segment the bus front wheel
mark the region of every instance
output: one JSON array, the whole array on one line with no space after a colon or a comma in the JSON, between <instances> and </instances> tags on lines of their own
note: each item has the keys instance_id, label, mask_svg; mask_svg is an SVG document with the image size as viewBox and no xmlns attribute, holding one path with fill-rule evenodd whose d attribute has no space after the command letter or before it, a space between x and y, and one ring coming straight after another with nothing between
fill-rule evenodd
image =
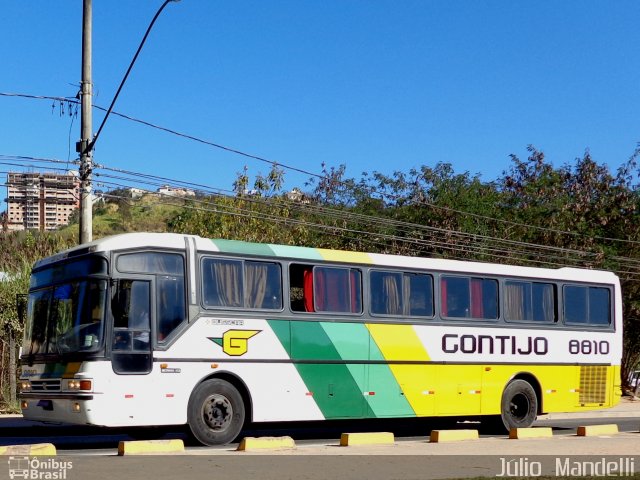
<instances>
[{"instance_id":1,"label":"bus front wheel","mask_svg":"<svg viewBox=\"0 0 640 480\"><path fill-rule=\"evenodd\" d=\"M501 419L505 428L509 431L513 428L523 428L530 427L536 419L538 407L538 401L534 388L526 381L521 379L517 379L510 382L504 390L502 395L501 406Z\"/></svg>"},{"instance_id":2,"label":"bus front wheel","mask_svg":"<svg viewBox=\"0 0 640 480\"><path fill-rule=\"evenodd\" d=\"M229 443L237 437L243 427L245 416L245 410L242 398L237 389L227 381L219 379L210 379L197 386L191 395L188 406L188 424L191 431L196 440L205 445L219 445Z\"/></svg>"}]
</instances>

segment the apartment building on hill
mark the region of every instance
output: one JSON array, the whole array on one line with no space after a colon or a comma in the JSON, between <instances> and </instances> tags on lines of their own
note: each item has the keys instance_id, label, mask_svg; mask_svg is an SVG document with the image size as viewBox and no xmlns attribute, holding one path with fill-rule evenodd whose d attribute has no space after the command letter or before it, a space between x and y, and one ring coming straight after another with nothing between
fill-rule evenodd
<instances>
[{"instance_id":1,"label":"apartment building on hill","mask_svg":"<svg viewBox=\"0 0 640 480\"><path fill-rule=\"evenodd\" d=\"M15 172L7 174L7 194L6 230L11 231L30 229L43 230L53 230L68 223L70 215L79 207L79 190L80 184L76 174L71 171L67 174Z\"/></svg>"}]
</instances>

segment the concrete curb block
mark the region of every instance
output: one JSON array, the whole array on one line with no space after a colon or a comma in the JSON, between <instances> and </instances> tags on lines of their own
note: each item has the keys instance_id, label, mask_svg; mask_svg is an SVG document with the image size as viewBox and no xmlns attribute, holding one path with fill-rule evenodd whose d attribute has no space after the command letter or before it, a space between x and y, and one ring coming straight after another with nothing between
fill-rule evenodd
<instances>
[{"instance_id":1,"label":"concrete curb block","mask_svg":"<svg viewBox=\"0 0 640 480\"><path fill-rule=\"evenodd\" d=\"M57 453L56 448L52 443L44 443L42 444L12 445L8 446L0 446L0 455L25 456L56 456Z\"/></svg>"},{"instance_id":2,"label":"concrete curb block","mask_svg":"<svg viewBox=\"0 0 640 480\"><path fill-rule=\"evenodd\" d=\"M286 449L295 449L296 447L294 440L288 436L281 437L244 437L237 448L237 451L273 450Z\"/></svg>"},{"instance_id":3,"label":"concrete curb block","mask_svg":"<svg viewBox=\"0 0 640 480\"><path fill-rule=\"evenodd\" d=\"M372 445L393 445L395 442L394 434L390 432L371 432L367 433L342 433L340 441L340 446L349 446Z\"/></svg>"},{"instance_id":4,"label":"concrete curb block","mask_svg":"<svg viewBox=\"0 0 640 480\"><path fill-rule=\"evenodd\" d=\"M577 430L577 436L597 436L617 434L619 432L617 424L607 424L604 425L579 426Z\"/></svg>"},{"instance_id":5,"label":"concrete curb block","mask_svg":"<svg viewBox=\"0 0 640 480\"><path fill-rule=\"evenodd\" d=\"M475 440L479 438L478 430L468 430L463 429L459 430L433 430L430 435L430 443L436 443L467 440Z\"/></svg>"},{"instance_id":6,"label":"concrete curb block","mask_svg":"<svg viewBox=\"0 0 640 480\"><path fill-rule=\"evenodd\" d=\"M118 447L118 456L131 455L148 455L174 453L184 453L185 449L183 440L177 439L172 440L159 440L137 441L120 441Z\"/></svg>"},{"instance_id":7,"label":"concrete curb block","mask_svg":"<svg viewBox=\"0 0 640 480\"><path fill-rule=\"evenodd\" d=\"M549 438L553 437L552 428L548 427L537 427L533 428L512 428L509 433L509 439L520 439L543 438Z\"/></svg>"}]
</instances>

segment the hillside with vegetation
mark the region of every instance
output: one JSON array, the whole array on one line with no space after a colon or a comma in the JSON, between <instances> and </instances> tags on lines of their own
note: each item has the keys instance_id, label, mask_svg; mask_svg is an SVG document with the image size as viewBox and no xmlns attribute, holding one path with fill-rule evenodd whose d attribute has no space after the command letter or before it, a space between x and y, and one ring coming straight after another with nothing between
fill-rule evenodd
<instances>
[{"instance_id":1,"label":"hillside with vegetation","mask_svg":"<svg viewBox=\"0 0 640 480\"><path fill-rule=\"evenodd\" d=\"M129 231L168 231L220 238L409 255L438 257L556 268L563 266L612 270L620 276L623 288L625 327L623 377L640 362L640 209L638 164L639 149L614 170L586 155L561 166L553 166L540 151L530 146L528 159L511 156L511 164L500 178L487 182L476 174L455 172L451 165L442 163L393 173L363 173L360 178L347 178L345 166L323 169L323 175L310 179L303 192L284 192L284 171L274 165L268 175L250 180L246 173L239 174L234 185L235 196L201 192L190 198L163 197L151 193L135 200L127 190L109 192L94 208L94 238ZM37 259L77 243L77 225L72 224L59 231L51 233L26 232L0 235L0 270L10 275L0 285L0 324L3 373L10 339L20 337L22 328L16 311L15 294L27 292L29 266ZM2 398L9 399L13 385L8 378L2 378Z\"/></svg>"}]
</instances>

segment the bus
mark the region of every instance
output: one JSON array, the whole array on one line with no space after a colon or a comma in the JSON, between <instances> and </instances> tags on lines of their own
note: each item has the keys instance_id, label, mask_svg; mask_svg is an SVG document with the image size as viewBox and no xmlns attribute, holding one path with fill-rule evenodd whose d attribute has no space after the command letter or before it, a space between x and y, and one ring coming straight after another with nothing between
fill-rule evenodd
<instances>
[{"instance_id":1,"label":"bus","mask_svg":"<svg viewBox=\"0 0 640 480\"><path fill-rule=\"evenodd\" d=\"M619 279L611 272L569 268L548 269L213 239L169 233L131 233L104 238L63 252L37 262L32 270L21 359L21 408L25 419L111 427L187 425L194 437L205 446L233 442L246 423L346 419L430 417L486 417L508 429L530 426L539 414L600 409L615 405L621 396L622 303Z\"/></svg>"}]
</instances>

